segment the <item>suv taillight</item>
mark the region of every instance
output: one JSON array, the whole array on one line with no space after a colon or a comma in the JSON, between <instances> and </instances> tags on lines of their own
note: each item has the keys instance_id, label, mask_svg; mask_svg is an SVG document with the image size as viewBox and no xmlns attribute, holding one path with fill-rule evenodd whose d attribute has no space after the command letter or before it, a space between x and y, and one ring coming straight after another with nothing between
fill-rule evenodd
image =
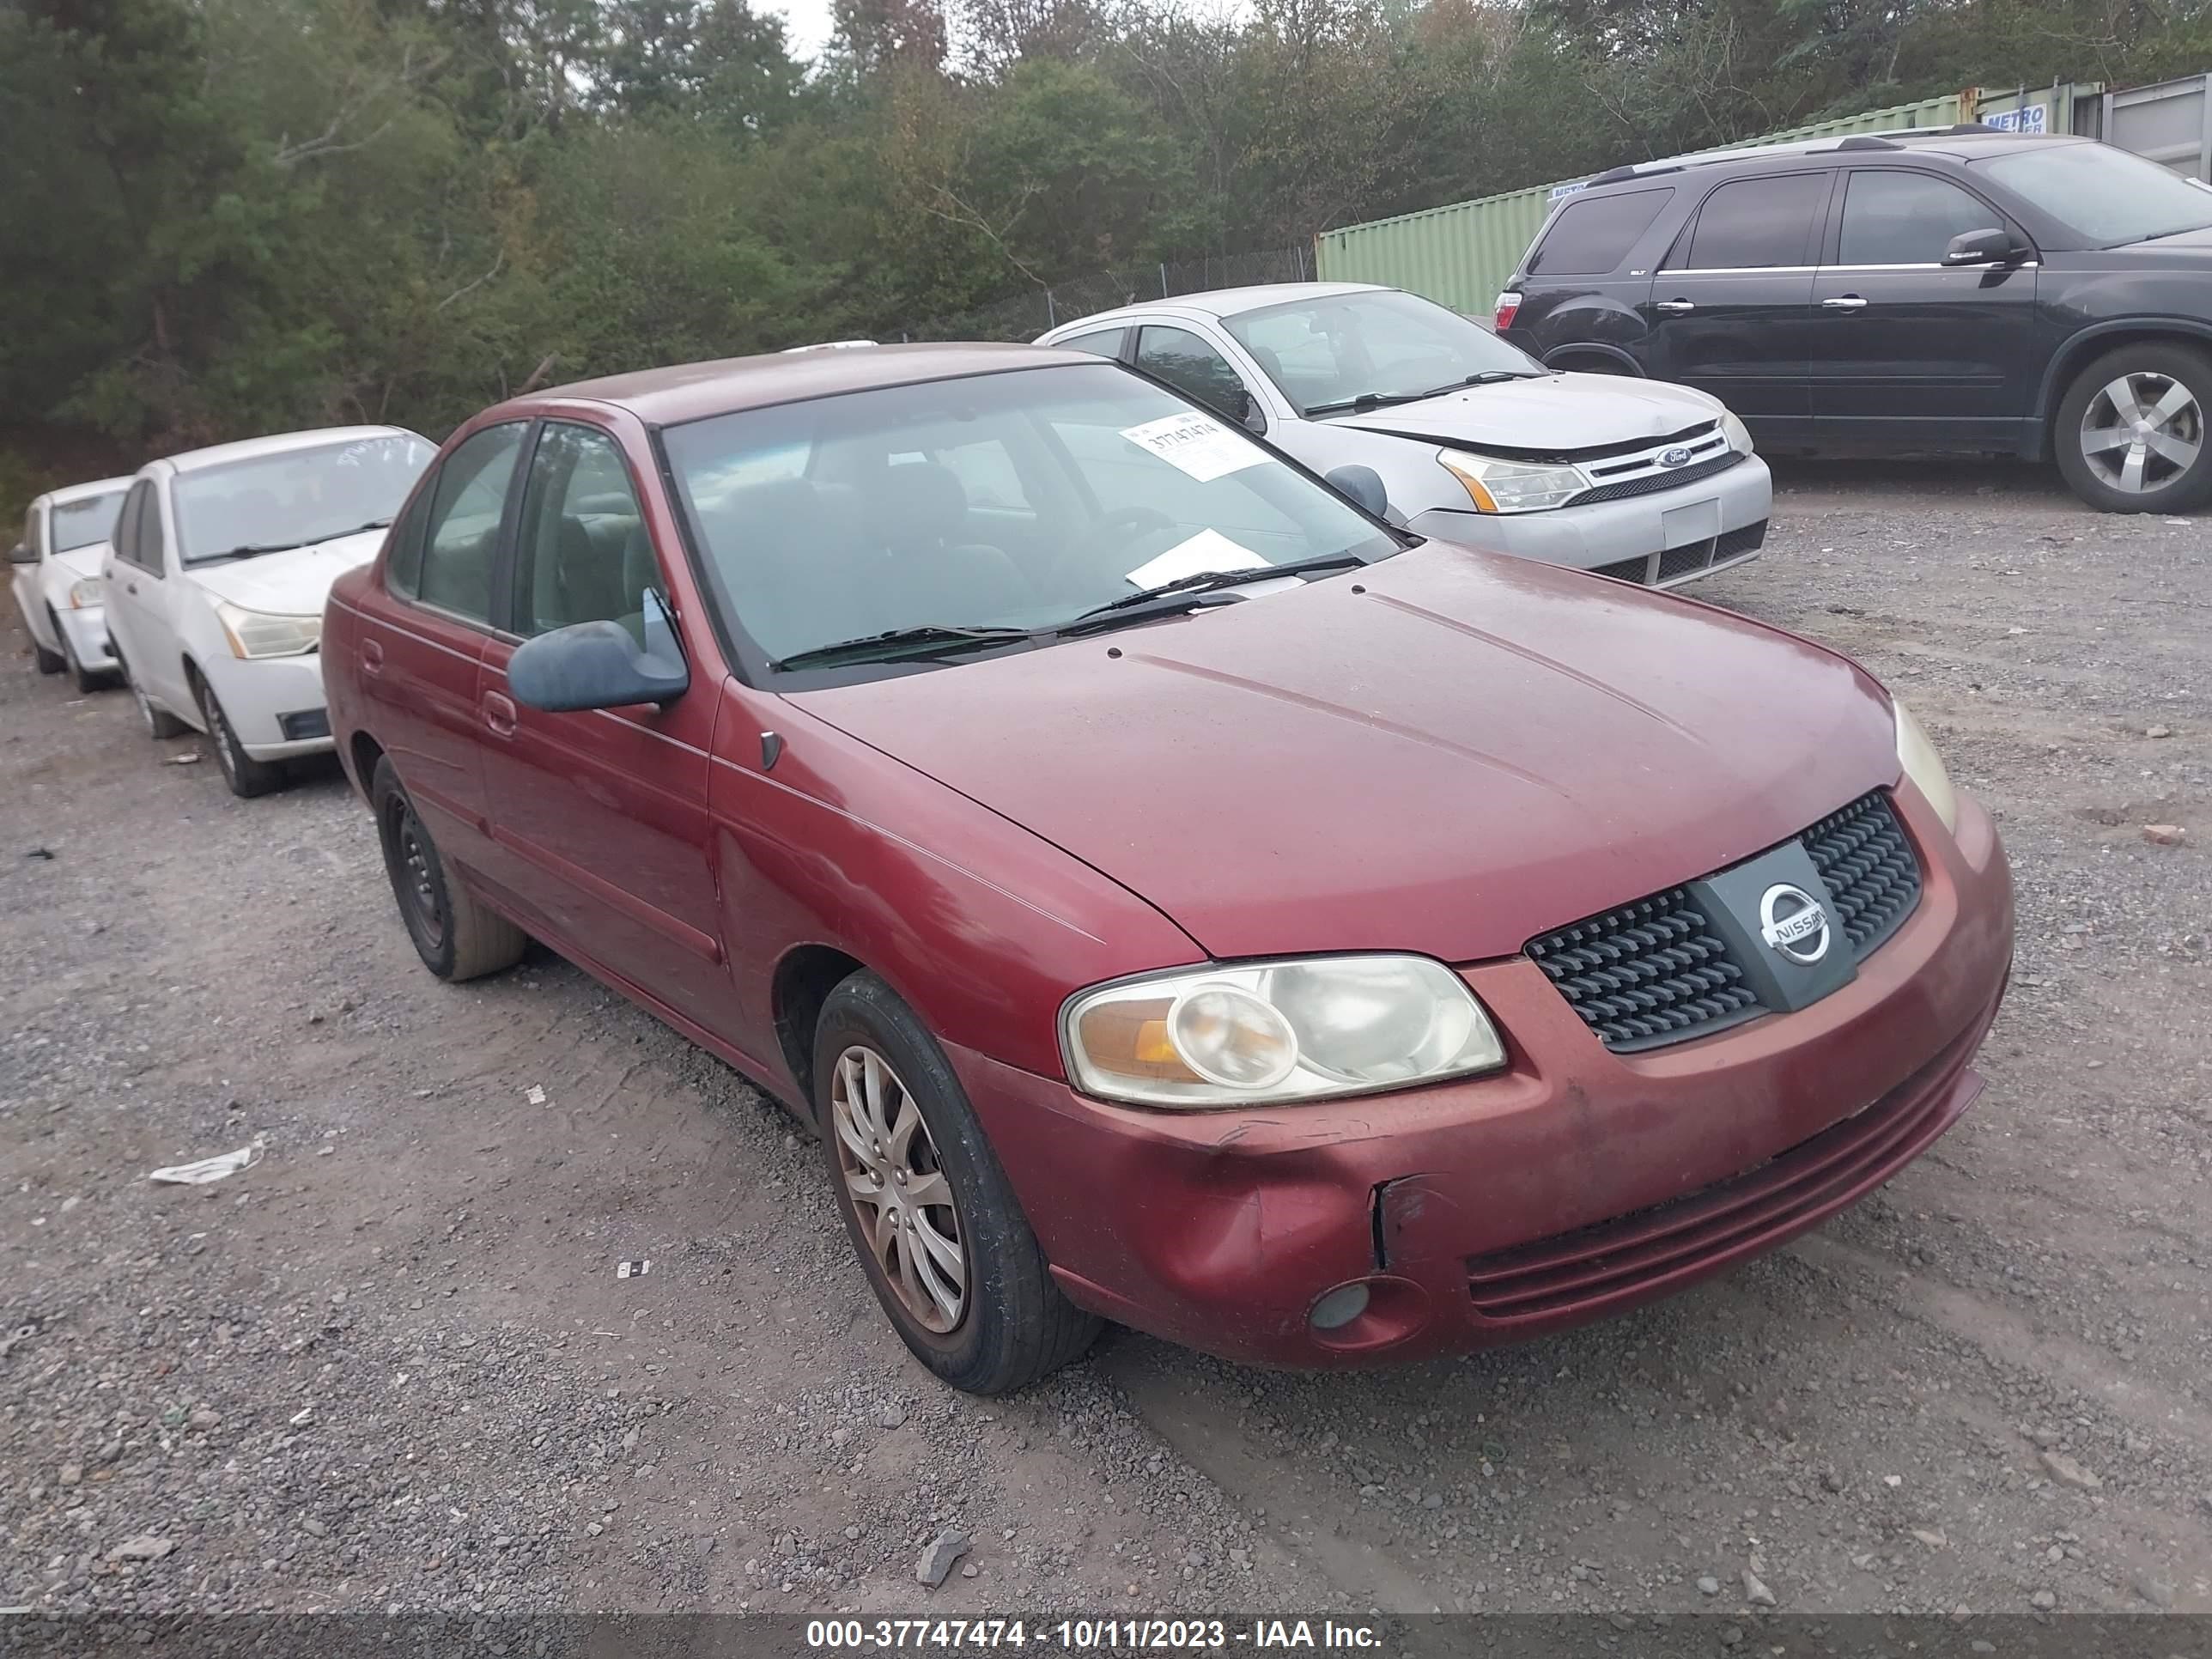
<instances>
[{"instance_id":1,"label":"suv taillight","mask_svg":"<svg viewBox=\"0 0 2212 1659\"><path fill-rule=\"evenodd\" d=\"M1499 293L1495 302L1494 329L1502 334L1512 325L1522 297L1519 293L1509 289Z\"/></svg>"}]
</instances>

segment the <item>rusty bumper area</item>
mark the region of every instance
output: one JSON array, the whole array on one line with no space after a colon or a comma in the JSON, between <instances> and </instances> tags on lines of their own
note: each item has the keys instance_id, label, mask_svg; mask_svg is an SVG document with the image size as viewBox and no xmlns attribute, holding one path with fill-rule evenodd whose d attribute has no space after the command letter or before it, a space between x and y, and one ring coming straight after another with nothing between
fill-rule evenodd
<instances>
[{"instance_id":1,"label":"rusty bumper area","mask_svg":"<svg viewBox=\"0 0 2212 1659\"><path fill-rule=\"evenodd\" d=\"M1073 1300L1117 1321L1195 1348L1255 1363L1327 1367L1401 1360L1540 1335L1668 1293L1796 1237L1888 1179L1958 1121L1981 1089L1970 1062L2000 1003L2013 947L2011 883L1993 825L1966 801L1955 841L1908 788L1899 799L1928 874L1920 908L1850 984L1812 1006L1659 1050L1621 1056L1607 1052L1533 964L1519 957L1462 970L1505 1033L1512 1058L1505 1072L1463 1083L1269 1111L1175 1115L1108 1105L966 1050L951 1055L1060 1282ZM1369 1286L1365 1309L1332 1330L1311 1323L1317 1299L1355 1280Z\"/></svg>"}]
</instances>

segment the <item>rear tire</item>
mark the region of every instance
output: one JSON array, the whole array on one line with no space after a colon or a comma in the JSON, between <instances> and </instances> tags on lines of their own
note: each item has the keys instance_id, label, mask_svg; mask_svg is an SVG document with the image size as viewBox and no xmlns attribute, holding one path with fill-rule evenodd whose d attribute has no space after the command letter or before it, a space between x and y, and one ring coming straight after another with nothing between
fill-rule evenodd
<instances>
[{"instance_id":1,"label":"rear tire","mask_svg":"<svg viewBox=\"0 0 2212 1659\"><path fill-rule=\"evenodd\" d=\"M286 781L286 772L282 762L264 762L251 757L243 748L210 686L195 676L194 689L205 726L205 731L231 792L240 799L253 799L275 791Z\"/></svg>"},{"instance_id":2,"label":"rear tire","mask_svg":"<svg viewBox=\"0 0 2212 1659\"><path fill-rule=\"evenodd\" d=\"M184 734L189 728L173 715L155 705L136 680L126 660L118 650L117 656L125 684L132 696L149 737L155 740L166 740Z\"/></svg>"},{"instance_id":3,"label":"rear tire","mask_svg":"<svg viewBox=\"0 0 2212 1659\"><path fill-rule=\"evenodd\" d=\"M463 883L449 876L427 829L421 823L389 758L378 759L369 789L386 870L404 923L425 966L442 981L460 981L505 969L520 959L530 942L522 930L480 903Z\"/></svg>"},{"instance_id":4,"label":"rear tire","mask_svg":"<svg viewBox=\"0 0 2212 1659\"><path fill-rule=\"evenodd\" d=\"M2054 416L2052 440L2057 464L2067 483L2081 500L2101 512L2180 514L2212 500L2212 432L2208 432L2208 416L2212 416L2212 357L2192 347L2162 341L2122 347L2094 360L2074 378Z\"/></svg>"},{"instance_id":5,"label":"rear tire","mask_svg":"<svg viewBox=\"0 0 2212 1659\"><path fill-rule=\"evenodd\" d=\"M1042 1250L949 1062L919 1018L878 976L863 971L843 981L827 997L816 1025L812 1103L835 1198L872 1289L902 1339L921 1362L951 1387L988 1396L1018 1389L1079 1358L1093 1342L1103 1322L1068 1302L1052 1277Z\"/></svg>"},{"instance_id":6,"label":"rear tire","mask_svg":"<svg viewBox=\"0 0 2212 1659\"><path fill-rule=\"evenodd\" d=\"M61 672L64 665L63 654L43 646L33 635L32 638L35 663L39 672L43 675L53 675ZM57 636L61 637L58 625Z\"/></svg>"}]
</instances>

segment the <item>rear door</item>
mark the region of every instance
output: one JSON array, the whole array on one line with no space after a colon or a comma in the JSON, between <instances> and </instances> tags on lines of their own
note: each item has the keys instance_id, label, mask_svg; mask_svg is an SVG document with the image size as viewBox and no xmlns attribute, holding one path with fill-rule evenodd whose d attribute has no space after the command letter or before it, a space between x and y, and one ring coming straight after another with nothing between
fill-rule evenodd
<instances>
[{"instance_id":1,"label":"rear door","mask_svg":"<svg viewBox=\"0 0 2212 1659\"><path fill-rule=\"evenodd\" d=\"M133 682L156 702L175 712L191 707L189 699L181 699L181 656L168 620L168 585L185 579L169 575L163 564L163 541L155 480L143 477L133 484L119 519L105 582L105 616L111 638L120 649ZM173 662L177 672L164 672Z\"/></svg>"},{"instance_id":2,"label":"rear door","mask_svg":"<svg viewBox=\"0 0 2212 1659\"><path fill-rule=\"evenodd\" d=\"M706 800L719 678L694 659L692 688L667 706L550 713L520 704L509 693L505 669L519 642L579 622L612 621L638 634L648 591L665 604L670 590L644 508L643 489L610 431L578 422L548 420L535 443L514 530L511 588L501 599L507 623L488 644L479 683L485 782L494 836L513 887L553 933L654 1000L713 1032L727 1029L731 985L723 959Z\"/></svg>"},{"instance_id":3,"label":"rear door","mask_svg":"<svg viewBox=\"0 0 2212 1659\"><path fill-rule=\"evenodd\" d=\"M1832 174L1824 170L1758 175L1724 181L1710 191L1668 253L1643 308L1651 339L1649 365L1653 375L1707 391L1767 436L1797 435L1810 418L1808 374L1814 262L1818 234L1825 224Z\"/></svg>"},{"instance_id":4,"label":"rear door","mask_svg":"<svg viewBox=\"0 0 2212 1659\"><path fill-rule=\"evenodd\" d=\"M1813 415L1823 441L1868 440L1890 444L1926 440L2011 446L2034 429L2031 414L2044 358L2036 349L2036 266L2032 258L2008 264L1945 267L1942 255L1954 236L2000 228L2026 248L2027 235L1994 205L1949 176L1908 167L1863 166L1844 171L1814 289L1810 372Z\"/></svg>"}]
</instances>

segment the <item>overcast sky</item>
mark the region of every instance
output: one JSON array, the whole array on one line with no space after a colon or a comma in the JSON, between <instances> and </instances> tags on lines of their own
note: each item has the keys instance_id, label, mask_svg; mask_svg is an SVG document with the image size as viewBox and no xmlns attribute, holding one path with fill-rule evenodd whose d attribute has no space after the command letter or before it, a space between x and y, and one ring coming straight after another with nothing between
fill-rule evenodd
<instances>
[{"instance_id":1,"label":"overcast sky","mask_svg":"<svg viewBox=\"0 0 2212 1659\"><path fill-rule=\"evenodd\" d=\"M793 55L804 60L817 56L825 44L831 29L831 0L770 0L769 9L781 13L785 20L788 41Z\"/></svg>"}]
</instances>

